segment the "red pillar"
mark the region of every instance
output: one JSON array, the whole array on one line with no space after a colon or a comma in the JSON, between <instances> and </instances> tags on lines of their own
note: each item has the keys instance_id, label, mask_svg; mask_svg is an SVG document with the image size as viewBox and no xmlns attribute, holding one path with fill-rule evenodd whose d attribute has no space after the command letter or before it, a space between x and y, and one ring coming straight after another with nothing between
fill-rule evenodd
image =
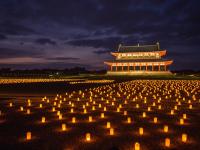
<instances>
[{"instance_id":1,"label":"red pillar","mask_svg":"<svg viewBox=\"0 0 200 150\"><path fill-rule=\"evenodd\" d=\"M128 63L128 71L130 71L130 67L129 69L130 65Z\"/></svg>"}]
</instances>

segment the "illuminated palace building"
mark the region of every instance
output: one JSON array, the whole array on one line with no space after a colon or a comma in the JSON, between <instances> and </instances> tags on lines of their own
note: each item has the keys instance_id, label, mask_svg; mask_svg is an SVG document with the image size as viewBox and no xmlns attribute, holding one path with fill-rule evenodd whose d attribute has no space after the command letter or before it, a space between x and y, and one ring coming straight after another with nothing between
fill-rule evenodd
<instances>
[{"instance_id":1,"label":"illuminated palace building","mask_svg":"<svg viewBox=\"0 0 200 150\"><path fill-rule=\"evenodd\" d=\"M170 65L174 62L171 60L166 60L161 57L166 55L166 50L162 50L161 51L160 46L158 42L154 45L139 45L139 44L135 46L125 46L120 44L118 48L118 51L114 52L111 52L111 56L112 55L116 57L114 61L103 62L109 66L109 70L107 72L108 75L159 75L167 75L172 73L168 70L169 65Z\"/></svg>"}]
</instances>

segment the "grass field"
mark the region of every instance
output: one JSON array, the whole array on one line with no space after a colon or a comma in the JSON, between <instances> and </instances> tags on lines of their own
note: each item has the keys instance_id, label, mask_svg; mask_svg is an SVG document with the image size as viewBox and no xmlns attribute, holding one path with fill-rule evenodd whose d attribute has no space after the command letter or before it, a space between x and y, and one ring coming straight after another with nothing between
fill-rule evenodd
<instances>
[{"instance_id":1,"label":"grass field","mask_svg":"<svg viewBox=\"0 0 200 150\"><path fill-rule=\"evenodd\" d=\"M138 142L141 150L178 149L191 150L200 149L200 81L193 78L188 78L191 80L185 80L179 77L150 77L146 80L145 77L103 77L115 81L111 83L78 83L72 84L66 82L29 83L0 85L0 141L1 149L53 149L57 150L64 149L77 150L81 149L92 150L111 149L130 150L135 149L135 143ZM90 80L102 79L102 76L89 76ZM165 138L170 138L170 147L165 146ZM187 142L182 142L182 134L187 134ZM27 141L26 136L27 132L31 132L31 139ZM88 132L92 136L88 142L85 137ZM168 126L168 133L163 130L164 126ZM64 123L66 127L66 131L61 130ZM107 122L110 122L110 128L107 128ZM42 117L46 119L42 124ZM143 134L138 131L143 129ZM30 114L26 113L30 110ZM110 134L113 130L113 135ZM74 124L72 120L75 120Z\"/></svg>"}]
</instances>

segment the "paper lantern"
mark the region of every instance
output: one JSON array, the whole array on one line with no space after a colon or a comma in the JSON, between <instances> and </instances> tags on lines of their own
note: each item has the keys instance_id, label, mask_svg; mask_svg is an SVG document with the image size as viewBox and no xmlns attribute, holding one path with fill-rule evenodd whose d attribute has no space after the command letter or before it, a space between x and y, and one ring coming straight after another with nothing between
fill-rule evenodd
<instances>
[{"instance_id":1,"label":"paper lantern","mask_svg":"<svg viewBox=\"0 0 200 150\"><path fill-rule=\"evenodd\" d=\"M24 110L22 106L20 107L20 111L23 111Z\"/></svg>"},{"instance_id":2,"label":"paper lantern","mask_svg":"<svg viewBox=\"0 0 200 150\"><path fill-rule=\"evenodd\" d=\"M55 112L55 107L52 107L52 111Z\"/></svg>"},{"instance_id":3,"label":"paper lantern","mask_svg":"<svg viewBox=\"0 0 200 150\"><path fill-rule=\"evenodd\" d=\"M134 150L140 150L140 145L137 141L134 146Z\"/></svg>"},{"instance_id":4,"label":"paper lantern","mask_svg":"<svg viewBox=\"0 0 200 150\"><path fill-rule=\"evenodd\" d=\"M30 109L27 109L27 114L30 114Z\"/></svg>"},{"instance_id":5,"label":"paper lantern","mask_svg":"<svg viewBox=\"0 0 200 150\"><path fill-rule=\"evenodd\" d=\"M76 118L74 116L72 119L72 123L76 123Z\"/></svg>"},{"instance_id":6,"label":"paper lantern","mask_svg":"<svg viewBox=\"0 0 200 150\"><path fill-rule=\"evenodd\" d=\"M156 123L157 123L158 120L157 117L154 117L153 122Z\"/></svg>"},{"instance_id":7,"label":"paper lantern","mask_svg":"<svg viewBox=\"0 0 200 150\"><path fill-rule=\"evenodd\" d=\"M183 143L187 142L187 134L183 133L182 136L182 142L185 142Z\"/></svg>"},{"instance_id":8,"label":"paper lantern","mask_svg":"<svg viewBox=\"0 0 200 150\"><path fill-rule=\"evenodd\" d=\"M9 103L9 106L12 107L14 105L11 103Z\"/></svg>"},{"instance_id":9,"label":"paper lantern","mask_svg":"<svg viewBox=\"0 0 200 150\"><path fill-rule=\"evenodd\" d=\"M170 139L169 138L165 138L165 145L166 147L170 147Z\"/></svg>"},{"instance_id":10,"label":"paper lantern","mask_svg":"<svg viewBox=\"0 0 200 150\"><path fill-rule=\"evenodd\" d=\"M180 125L183 125L184 123L184 119L181 118L180 121Z\"/></svg>"},{"instance_id":11,"label":"paper lantern","mask_svg":"<svg viewBox=\"0 0 200 150\"><path fill-rule=\"evenodd\" d=\"M168 126L166 125L165 124L163 129L166 134L168 131Z\"/></svg>"},{"instance_id":12,"label":"paper lantern","mask_svg":"<svg viewBox=\"0 0 200 150\"><path fill-rule=\"evenodd\" d=\"M27 132L26 135L26 140L31 140L31 132Z\"/></svg>"},{"instance_id":13,"label":"paper lantern","mask_svg":"<svg viewBox=\"0 0 200 150\"><path fill-rule=\"evenodd\" d=\"M111 123L109 122L108 121L106 127L109 128L111 127Z\"/></svg>"},{"instance_id":14,"label":"paper lantern","mask_svg":"<svg viewBox=\"0 0 200 150\"><path fill-rule=\"evenodd\" d=\"M89 116L89 122L92 122L92 116Z\"/></svg>"},{"instance_id":15,"label":"paper lantern","mask_svg":"<svg viewBox=\"0 0 200 150\"><path fill-rule=\"evenodd\" d=\"M114 128L110 128L110 135L114 135Z\"/></svg>"},{"instance_id":16,"label":"paper lantern","mask_svg":"<svg viewBox=\"0 0 200 150\"><path fill-rule=\"evenodd\" d=\"M131 123L131 117L128 117L127 120L128 123Z\"/></svg>"},{"instance_id":17,"label":"paper lantern","mask_svg":"<svg viewBox=\"0 0 200 150\"><path fill-rule=\"evenodd\" d=\"M127 115L127 111L124 111L124 115Z\"/></svg>"},{"instance_id":18,"label":"paper lantern","mask_svg":"<svg viewBox=\"0 0 200 150\"><path fill-rule=\"evenodd\" d=\"M171 110L170 114L173 115L174 115L174 110Z\"/></svg>"},{"instance_id":19,"label":"paper lantern","mask_svg":"<svg viewBox=\"0 0 200 150\"><path fill-rule=\"evenodd\" d=\"M187 119L187 115L185 114L183 114L183 119Z\"/></svg>"},{"instance_id":20,"label":"paper lantern","mask_svg":"<svg viewBox=\"0 0 200 150\"><path fill-rule=\"evenodd\" d=\"M86 141L90 141L91 140L91 136L90 133L86 133Z\"/></svg>"},{"instance_id":21,"label":"paper lantern","mask_svg":"<svg viewBox=\"0 0 200 150\"><path fill-rule=\"evenodd\" d=\"M139 135L143 135L144 131L142 127L140 127L139 130Z\"/></svg>"},{"instance_id":22,"label":"paper lantern","mask_svg":"<svg viewBox=\"0 0 200 150\"><path fill-rule=\"evenodd\" d=\"M42 108L42 104L39 104L39 107Z\"/></svg>"},{"instance_id":23,"label":"paper lantern","mask_svg":"<svg viewBox=\"0 0 200 150\"><path fill-rule=\"evenodd\" d=\"M105 117L103 112L102 114L101 112L101 118L104 118Z\"/></svg>"},{"instance_id":24,"label":"paper lantern","mask_svg":"<svg viewBox=\"0 0 200 150\"><path fill-rule=\"evenodd\" d=\"M118 106L117 111L118 112L120 112L120 108Z\"/></svg>"},{"instance_id":25,"label":"paper lantern","mask_svg":"<svg viewBox=\"0 0 200 150\"><path fill-rule=\"evenodd\" d=\"M46 119L45 121L45 117L42 117L41 122L44 123L45 123Z\"/></svg>"},{"instance_id":26,"label":"paper lantern","mask_svg":"<svg viewBox=\"0 0 200 150\"><path fill-rule=\"evenodd\" d=\"M66 131L66 124L64 122L62 125L62 131Z\"/></svg>"},{"instance_id":27,"label":"paper lantern","mask_svg":"<svg viewBox=\"0 0 200 150\"><path fill-rule=\"evenodd\" d=\"M144 119L146 116L146 112L142 112L144 113L142 115Z\"/></svg>"},{"instance_id":28,"label":"paper lantern","mask_svg":"<svg viewBox=\"0 0 200 150\"><path fill-rule=\"evenodd\" d=\"M59 115L59 120L63 119L62 118L62 114Z\"/></svg>"}]
</instances>

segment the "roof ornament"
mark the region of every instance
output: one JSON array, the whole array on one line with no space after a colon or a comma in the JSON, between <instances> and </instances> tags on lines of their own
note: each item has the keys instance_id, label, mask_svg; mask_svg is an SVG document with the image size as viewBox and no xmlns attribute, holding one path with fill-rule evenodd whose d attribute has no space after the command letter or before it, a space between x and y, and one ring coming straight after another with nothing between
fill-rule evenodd
<instances>
[{"instance_id":1,"label":"roof ornament","mask_svg":"<svg viewBox=\"0 0 200 150\"><path fill-rule=\"evenodd\" d=\"M119 44L118 48L118 52L119 51L122 45L123 44Z\"/></svg>"},{"instance_id":2,"label":"roof ornament","mask_svg":"<svg viewBox=\"0 0 200 150\"><path fill-rule=\"evenodd\" d=\"M158 41L156 44L158 48L159 51L160 47L159 42Z\"/></svg>"}]
</instances>

